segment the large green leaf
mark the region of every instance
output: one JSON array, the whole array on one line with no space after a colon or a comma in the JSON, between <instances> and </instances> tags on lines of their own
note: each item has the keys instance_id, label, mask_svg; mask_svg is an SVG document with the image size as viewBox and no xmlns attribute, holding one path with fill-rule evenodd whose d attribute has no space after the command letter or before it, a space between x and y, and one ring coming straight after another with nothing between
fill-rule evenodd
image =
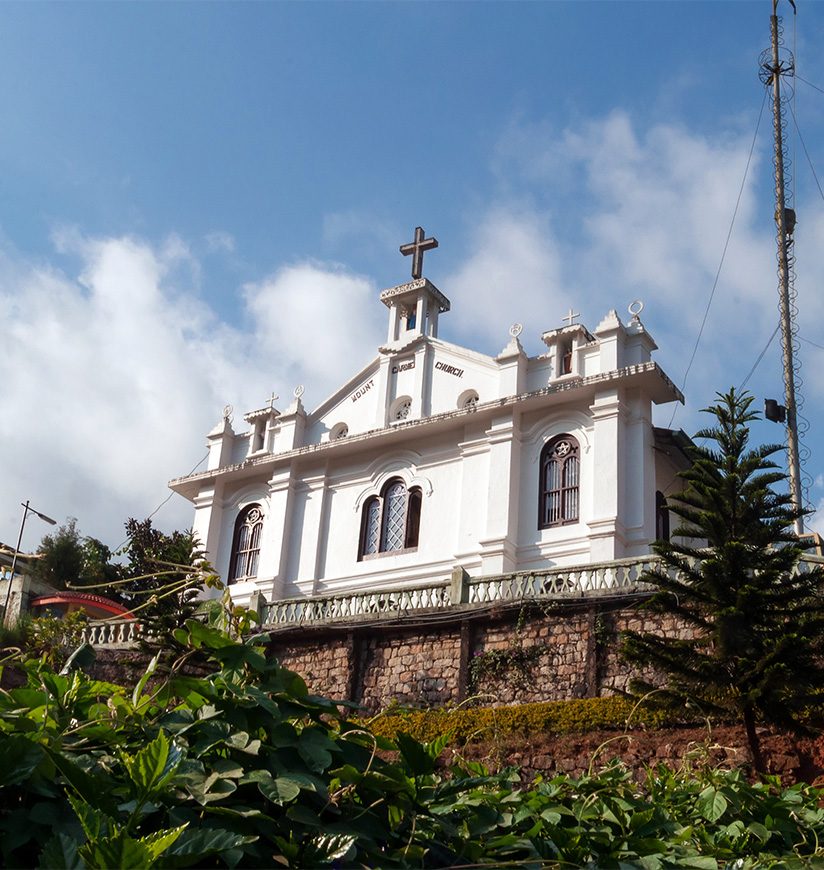
<instances>
[{"instance_id":1,"label":"large green leaf","mask_svg":"<svg viewBox=\"0 0 824 870\"><path fill-rule=\"evenodd\" d=\"M116 829L116 824L113 818L93 807L82 799L69 794L68 799L77 817L88 840L93 841L110 836Z\"/></svg>"},{"instance_id":2,"label":"large green leaf","mask_svg":"<svg viewBox=\"0 0 824 870\"><path fill-rule=\"evenodd\" d=\"M131 779L141 796L148 796L159 790L170 780L181 761L183 756L181 749L170 743L161 730L156 738L132 757L124 754L123 759Z\"/></svg>"},{"instance_id":3,"label":"large green leaf","mask_svg":"<svg viewBox=\"0 0 824 870\"><path fill-rule=\"evenodd\" d=\"M728 803L721 791L712 786L708 786L700 794L696 803L697 808L703 817L712 822L716 821L723 815L727 808Z\"/></svg>"},{"instance_id":4,"label":"large green leaf","mask_svg":"<svg viewBox=\"0 0 824 870\"><path fill-rule=\"evenodd\" d=\"M160 658L160 653L157 653L150 661L141 677L136 684L131 696L132 704L137 707L144 689L149 679L153 676L157 669Z\"/></svg>"},{"instance_id":5,"label":"large green leaf","mask_svg":"<svg viewBox=\"0 0 824 870\"><path fill-rule=\"evenodd\" d=\"M89 804L111 815L115 813L115 803L109 798L113 783L110 777L99 775L90 774L80 766L70 754L66 753L51 752L50 754L56 767L79 797Z\"/></svg>"},{"instance_id":6,"label":"large green leaf","mask_svg":"<svg viewBox=\"0 0 824 870\"><path fill-rule=\"evenodd\" d=\"M188 826L184 825L176 828L163 830L158 831L140 838L139 843L145 847L151 856L152 861L156 861L180 836Z\"/></svg>"},{"instance_id":7,"label":"large green leaf","mask_svg":"<svg viewBox=\"0 0 824 870\"><path fill-rule=\"evenodd\" d=\"M7 735L0 733L0 788L23 782L29 779L45 757L44 749L37 743L25 737L15 734Z\"/></svg>"},{"instance_id":8,"label":"large green leaf","mask_svg":"<svg viewBox=\"0 0 824 870\"><path fill-rule=\"evenodd\" d=\"M327 769L332 763L332 753L337 751L336 745L320 728L305 728L300 735L298 745L298 751L311 770L319 773Z\"/></svg>"},{"instance_id":9,"label":"large green leaf","mask_svg":"<svg viewBox=\"0 0 824 870\"><path fill-rule=\"evenodd\" d=\"M83 845L79 851L87 866L91 870L111 870L115 868L119 870L145 870L153 864L151 850L144 844L130 837L125 832L121 831L112 836L101 838Z\"/></svg>"},{"instance_id":10,"label":"large green leaf","mask_svg":"<svg viewBox=\"0 0 824 870\"><path fill-rule=\"evenodd\" d=\"M223 632L194 619L190 619L186 621L186 628L189 634L190 641L195 648L205 647L214 650L236 646L237 644Z\"/></svg>"},{"instance_id":11,"label":"large green leaf","mask_svg":"<svg viewBox=\"0 0 824 870\"><path fill-rule=\"evenodd\" d=\"M275 778L267 771L258 769L250 780L257 783L259 791L269 800L278 805L283 805L295 799L300 794L300 785L288 777L281 777Z\"/></svg>"},{"instance_id":12,"label":"large green leaf","mask_svg":"<svg viewBox=\"0 0 824 870\"><path fill-rule=\"evenodd\" d=\"M164 853L164 859L179 859L176 863L181 865L200 861L207 856L221 853L257 841L258 836L241 834L222 828L187 828Z\"/></svg>"},{"instance_id":13,"label":"large green leaf","mask_svg":"<svg viewBox=\"0 0 824 870\"><path fill-rule=\"evenodd\" d=\"M352 833L347 835L339 834L337 835L319 835L312 839L306 848L303 858L304 866L311 867L338 861L345 861L352 851L357 839Z\"/></svg>"},{"instance_id":14,"label":"large green leaf","mask_svg":"<svg viewBox=\"0 0 824 870\"><path fill-rule=\"evenodd\" d=\"M84 870L85 865L78 853L78 842L66 834L57 832L46 844L39 857L39 867L45 870Z\"/></svg>"},{"instance_id":15,"label":"large green leaf","mask_svg":"<svg viewBox=\"0 0 824 870\"><path fill-rule=\"evenodd\" d=\"M434 769L434 760L425 746L406 733L400 733L397 737L397 743L403 760L412 776L419 776L432 773Z\"/></svg>"}]
</instances>

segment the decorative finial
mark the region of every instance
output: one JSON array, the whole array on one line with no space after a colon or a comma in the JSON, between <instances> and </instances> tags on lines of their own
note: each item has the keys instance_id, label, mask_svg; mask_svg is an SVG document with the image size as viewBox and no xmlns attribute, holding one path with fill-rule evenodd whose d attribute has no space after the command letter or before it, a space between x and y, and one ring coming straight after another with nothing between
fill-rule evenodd
<instances>
[{"instance_id":1,"label":"decorative finial","mask_svg":"<svg viewBox=\"0 0 824 870\"><path fill-rule=\"evenodd\" d=\"M644 308L644 303L640 300L634 300L628 307L628 313L632 316L632 320L638 322L640 314Z\"/></svg>"},{"instance_id":2,"label":"decorative finial","mask_svg":"<svg viewBox=\"0 0 824 870\"><path fill-rule=\"evenodd\" d=\"M423 228L419 226L415 230L415 234L414 241L400 246L399 250L405 256L412 255L412 279L418 279L422 278L423 256L424 252L438 247L438 241L433 237L426 239L424 238L425 234Z\"/></svg>"},{"instance_id":3,"label":"decorative finial","mask_svg":"<svg viewBox=\"0 0 824 870\"><path fill-rule=\"evenodd\" d=\"M300 399L304 393L305 389L304 385L300 384L300 385L296 386L293 392L293 394L296 399Z\"/></svg>"},{"instance_id":4,"label":"decorative finial","mask_svg":"<svg viewBox=\"0 0 824 870\"><path fill-rule=\"evenodd\" d=\"M511 325L509 329L509 333L513 338L517 338L522 332L524 326L520 323L515 322Z\"/></svg>"},{"instance_id":5,"label":"decorative finial","mask_svg":"<svg viewBox=\"0 0 824 870\"><path fill-rule=\"evenodd\" d=\"M232 421L233 407L231 404L226 404L223 409L223 419L231 424Z\"/></svg>"},{"instance_id":6,"label":"decorative finial","mask_svg":"<svg viewBox=\"0 0 824 870\"><path fill-rule=\"evenodd\" d=\"M274 391L273 391L268 401L268 406L271 411L274 407L274 403L279 397L280 396L276 395Z\"/></svg>"},{"instance_id":7,"label":"decorative finial","mask_svg":"<svg viewBox=\"0 0 824 870\"><path fill-rule=\"evenodd\" d=\"M575 311L570 307L566 316L562 317L561 320L567 322L568 327L569 326L573 325L575 320L581 315Z\"/></svg>"}]
</instances>

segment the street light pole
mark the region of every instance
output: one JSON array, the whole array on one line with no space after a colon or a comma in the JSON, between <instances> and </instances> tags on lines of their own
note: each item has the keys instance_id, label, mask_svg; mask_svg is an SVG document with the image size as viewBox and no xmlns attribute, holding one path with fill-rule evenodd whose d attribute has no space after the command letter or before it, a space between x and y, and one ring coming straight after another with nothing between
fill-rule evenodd
<instances>
[{"instance_id":1,"label":"street light pole","mask_svg":"<svg viewBox=\"0 0 824 870\"><path fill-rule=\"evenodd\" d=\"M33 513L49 524L56 525L56 521L30 507L30 503L28 499L26 502L21 504L24 508L23 514L16 546L13 555L11 568L6 593L3 611L3 620L5 624L8 608L18 555L20 550L24 530L28 513Z\"/></svg>"}]
</instances>

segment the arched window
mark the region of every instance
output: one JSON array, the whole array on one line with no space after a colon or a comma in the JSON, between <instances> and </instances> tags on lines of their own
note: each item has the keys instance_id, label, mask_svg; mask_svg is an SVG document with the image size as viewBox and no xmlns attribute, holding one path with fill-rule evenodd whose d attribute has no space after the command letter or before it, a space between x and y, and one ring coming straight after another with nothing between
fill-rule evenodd
<instances>
[{"instance_id":1,"label":"arched window","mask_svg":"<svg viewBox=\"0 0 824 870\"><path fill-rule=\"evenodd\" d=\"M386 483L378 496L371 496L364 505L362 517L359 559L367 558L380 553L399 552L416 548L418 544L422 496L420 488L416 487L408 489L401 479L393 478Z\"/></svg>"},{"instance_id":2,"label":"arched window","mask_svg":"<svg viewBox=\"0 0 824 870\"><path fill-rule=\"evenodd\" d=\"M579 518L579 483L580 471L579 448L577 440L571 436L565 434L556 437L547 443L542 450L540 460L539 503L539 529L577 522Z\"/></svg>"},{"instance_id":3,"label":"arched window","mask_svg":"<svg viewBox=\"0 0 824 870\"><path fill-rule=\"evenodd\" d=\"M257 573L263 522L263 517L259 504L254 504L246 507L239 515L236 522L230 563L229 582L256 577Z\"/></svg>"}]
</instances>

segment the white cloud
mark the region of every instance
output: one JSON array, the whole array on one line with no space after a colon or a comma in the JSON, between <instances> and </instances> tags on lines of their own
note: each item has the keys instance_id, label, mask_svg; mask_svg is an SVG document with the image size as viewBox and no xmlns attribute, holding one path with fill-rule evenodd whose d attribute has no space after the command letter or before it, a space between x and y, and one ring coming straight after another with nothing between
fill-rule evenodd
<instances>
[{"instance_id":1,"label":"white cloud","mask_svg":"<svg viewBox=\"0 0 824 870\"><path fill-rule=\"evenodd\" d=\"M562 284L560 256L546 215L525 207L493 207L473 232L473 251L458 270L444 281L444 286L456 309L446 329L466 342L477 345L480 337L482 349L495 354L509 341L508 328L514 321L528 326L522 340L533 345L541 332L553 326L562 309L573 301L568 288Z\"/></svg>"},{"instance_id":2,"label":"white cloud","mask_svg":"<svg viewBox=\"0 0 824 870\"><path fill-rule=\"evenodd\" d=\"M290 396L292 387L304 382L312 402L317 403L347 376L355 372L371 359L382 337L383 320L381 308L376 302L378 290L366 279L347 272L341 267L336 268L310 263L287 266L260 282L247 284L243 290L248 309L254 320L255 363L263 370L276 371L280 368L279 380Z\"/></svg>"},{"instance_id":3,"label":"white cloud","mask_svg":"<svg viewBox=\"0 0 824 870\"><path fill-rule=\"evenodd\" d=\"M208 251L213 252L217 252L234 253L236 249L236 243L234 238L229 232L217 230L209 233L204 237Z\"/></svg>"},{"instance_id":4,"label":"white cloud","mask_svg":"<svg viewBox=\"0 0 824 870\"><path fill-rule=\"evenodd\" d=\"M672 378L680 384L697 337L721 258L748 158L751 141L750 119L731 121L730 128L711 136L664 123L641 130L627 113L620 111L559 131L543 123L512 123L503 136L493 160L500 193L489 207L485 236L494 245L494 225L511 210L511 203L528 197L534 205L518 212L520 246L505 243L495 252L481 251L457 274L458 282L470 273L479 287L485 274L495 275L494 299L479 297L478 316L484 321L484 332L505 329L516 301L525 312L541 311L536 332L555 325L571 303L591 328L613 306L625 320L627 304L638 297L646 304L642 318L662 349L657 357ZM741 382L778 321L773 226L755 192L767 161L755 150L724 263L686 392L699 408L711 402L715 391ZM694 414L679 411L678 422L690 429L698 421ZM766 378L771 363L768 357L759 373Z\"/></svg>"},{"instance_id":5,"label":"white cloud","mask_svg":"<svg viewBox=\"0 0 824 870\"><path fill-rule=\"evenodd\" d=\"M11 541L20 520L16 502L30 498L36 508L59 519L77 515L81 531L117 544L127 516L145 517L165 497L167 479L186 473L205 452L204 436L228 401L242 412L260 405L272 389L289 395L294 384L306 381L309 401L319 400L345 370L362 365L378 341L363 313L375 308L372 287L363 279L320 264L297 264L244 289L251 324L245 332L222 325L192 287L199 267L182 241L172 236L156 248L135 238L89 238L65 229L55 239L61 252L80 259L81 267L76 280L47 265L29 262L8 248L0 252L0 315L4 324L0 379L4 386L4 412L0 418L0 472L6 497L0 509L0 540ZM176 496L157 520L163 527L190 525L191 507ZM23 543L33 547L45 530L32 521Z\"/></svg>"}]
</instances>

